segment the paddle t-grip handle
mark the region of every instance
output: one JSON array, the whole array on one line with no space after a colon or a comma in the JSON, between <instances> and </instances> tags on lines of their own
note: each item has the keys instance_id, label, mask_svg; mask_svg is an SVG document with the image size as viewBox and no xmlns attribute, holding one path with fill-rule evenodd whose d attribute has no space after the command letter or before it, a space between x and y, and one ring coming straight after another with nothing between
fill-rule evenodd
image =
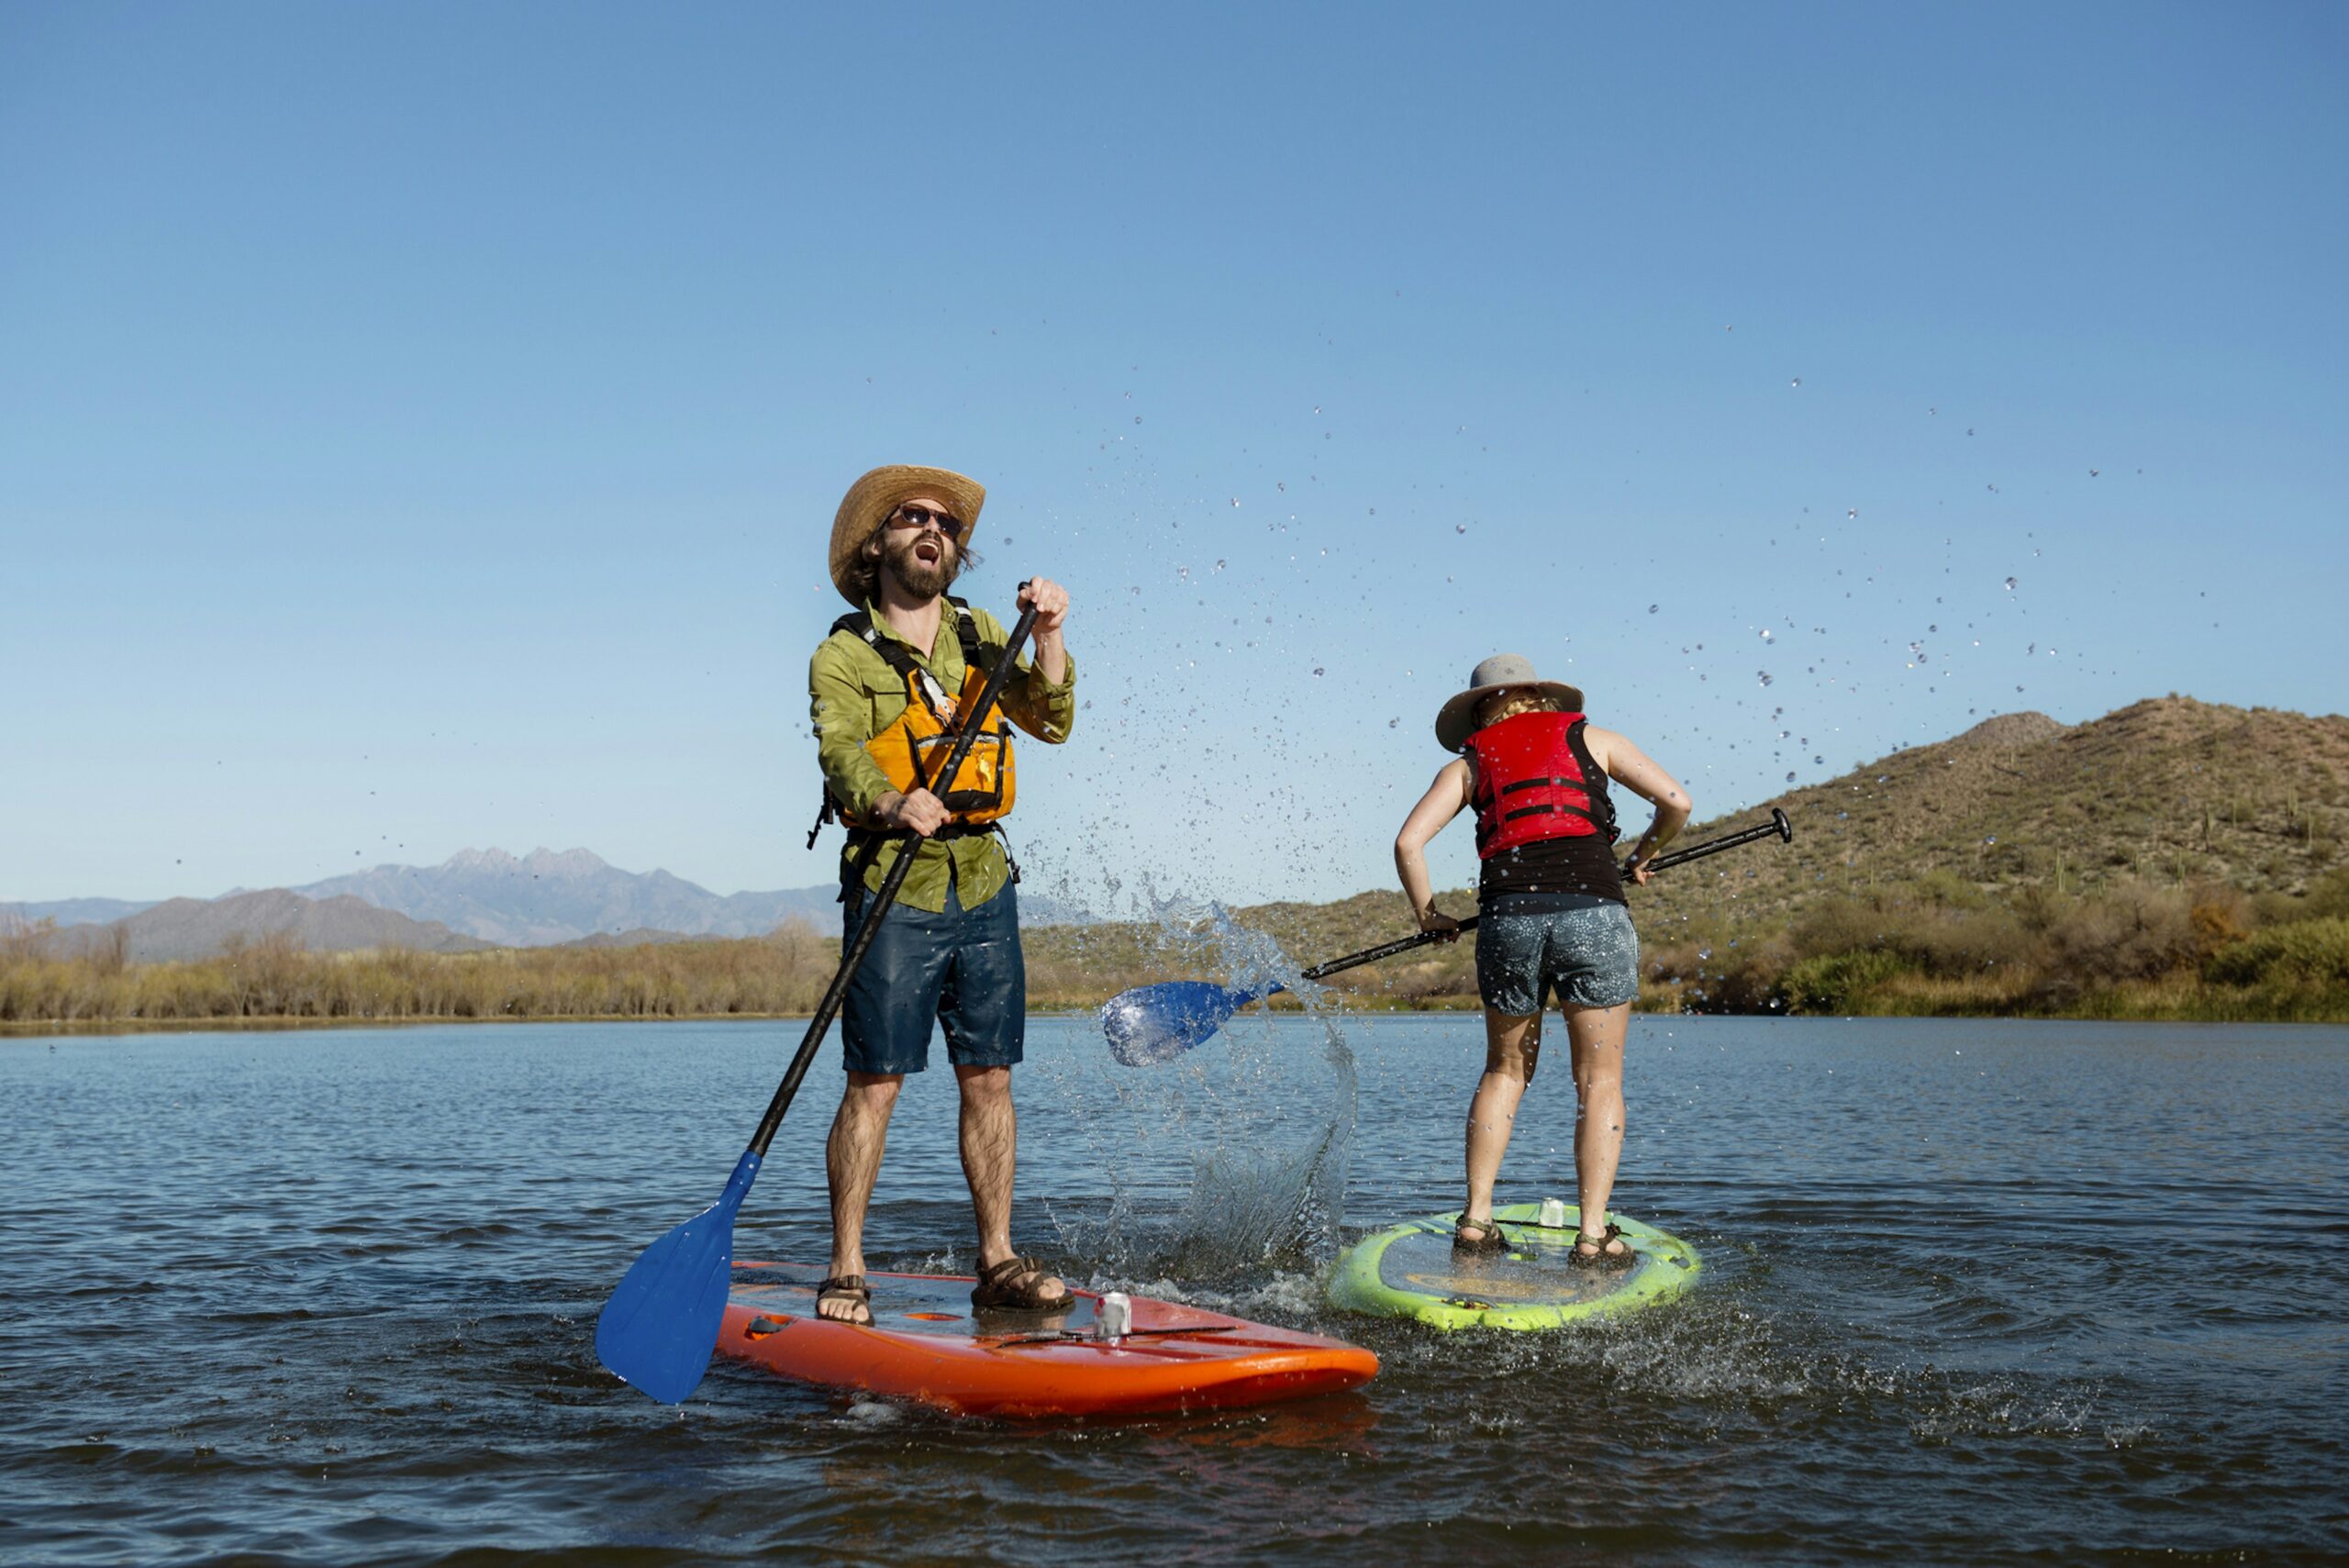
<instances>
[{"instance_id":1,"label":"paddle t-grip handle","mask_svg":"<svg viewBox=\"0 0 2349 1568\"><path fill-rule=\"evenodd\" d=\"M817 1051L843 1002L847 989L918 855L918 848L902 847L871 901L855 937L843 952L841 962L751 1142L747 1151L762 1159L810 1066ZM1038 612L1032 605L1021 613L1001 653L985 679L974 714L988 712L1031 630ZM936 780L932 792L943 799L982 729L975 723L962 730ZM898 835L901 845L918 837L908 828Z\"/></svg>"}]
</instances>

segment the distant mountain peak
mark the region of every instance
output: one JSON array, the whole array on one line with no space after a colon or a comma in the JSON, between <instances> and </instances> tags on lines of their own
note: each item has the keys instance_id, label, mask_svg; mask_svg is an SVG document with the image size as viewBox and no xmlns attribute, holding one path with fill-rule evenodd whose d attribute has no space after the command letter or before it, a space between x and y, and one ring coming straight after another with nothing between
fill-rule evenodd
<instances>
[{"instance_id":1,"label":"distant mountain peak","mask_svg":"<svg viewBox=\"0 0 2349 1568\"><path fill-rule=\"evenodd\" d=\"M523 867L539 875L584 876L610 869L608 863L585 848L575 848L558 853L540 846L521 861Z\"/></svg>"},{"instance_id":2,"label":"distant mountain peak","mask_svg":"<svg viewBox=\"0 0 2349 1568\"><path fill-rule=\"evenodd\" d=\"M494 846L485 850L476 851L469 848L459 851L445 862L440 869L458 871L484 870L501 870L518 866L521 863L514 856Z\"/></svg>"}]
</instances>

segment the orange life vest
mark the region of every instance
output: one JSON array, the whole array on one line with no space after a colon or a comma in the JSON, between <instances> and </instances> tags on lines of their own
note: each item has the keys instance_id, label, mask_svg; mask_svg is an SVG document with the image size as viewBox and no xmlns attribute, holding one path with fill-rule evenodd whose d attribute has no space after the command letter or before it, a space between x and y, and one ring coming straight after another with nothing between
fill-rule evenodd
<instances>
[{"instance_id":1,"label":"orange life vest","mask_svg":"<svg viewBox=\"0 0 2349 1568\"><path fill-rule=\"evenodd\" d=\"M950 813L950 824L941 836L984 830L1010 813L1016 798L1016 768L1011 727L996 704L984 717L965 711L975 705L987 673L1005 649L984 647L966 601L948 595L965 664L959 692L949 694L918 662L906 644L875 628L869 614L862 610L840 617L830 629L859 637L906 681L907 698L904 712L863 744L896 790L932 789L958 737L974 721L981 728L949 789L939 797ZM836 802L839 818L853 831L875 829L877 823L858 820Z\"/></svg>"}]
</instances>

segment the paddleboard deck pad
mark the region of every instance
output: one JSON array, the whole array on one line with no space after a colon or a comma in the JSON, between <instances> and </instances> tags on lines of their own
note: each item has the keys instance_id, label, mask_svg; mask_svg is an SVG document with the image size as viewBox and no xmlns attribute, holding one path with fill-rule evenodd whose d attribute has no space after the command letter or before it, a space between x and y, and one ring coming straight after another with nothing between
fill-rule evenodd
<instances>
[{"instance_id":1,"label":"paddleboard deck pad","mask_svg":"<svg viewBox=\"0 0 2349 1568\"><path fill-rule=\"evenodd\" d=\"M1546 1227L1537 1223L1542 1206L1522 1204L1497 1207L1494 1214L1512 1245L1508 1251L1475 1255L1453 1251L1452 1238L1459 1215L1450 1213L1406 1222L1371 1235L1341 1255L1328 1293L1341 1308L1369 1314L1411 1318L1438 1328L1552 1329L1659 1302L1680 1294L1699 1273L1698 1257L1687 1243L1653 1227L1615 1215L1624 1239L1639 1255L1635 1266L1613 1271L1576 1266L1569 1261L1578 1231L1578 1208L1565 1204L1563 1224Z\"/></svg>"},{"instance_id":2,"label":"paddleboard deck pad","mask_svg":"<svg viewBox=\"0 0 2349 1568\"><path fill-rule=\"evenodd\" d=\"M1375 1375L1379 1364L1374 1353L1344 1342L1147 1297L1132 1296L1129 1332L1114 1339L1102 1335L1097 1294L1074 1290L1075 1304L1063 1313L972 1312L970 1277L869 1273L874 1324L861 1327L818 1318L814 1300L825 1269L785 1262L737 1262L718 1346L719 1353L800 1381L912 1401L958 1414L998 1418L1147 1414L1236 1407L1354 1388Z\"/></svg>"}]
</instances>

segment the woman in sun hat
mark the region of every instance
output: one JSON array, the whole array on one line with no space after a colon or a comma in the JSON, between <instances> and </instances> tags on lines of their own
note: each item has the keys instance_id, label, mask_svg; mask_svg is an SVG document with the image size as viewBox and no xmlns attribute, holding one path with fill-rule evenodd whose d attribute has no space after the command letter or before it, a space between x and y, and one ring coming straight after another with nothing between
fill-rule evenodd
<instances>
[{"instance_id":1,"label":"woman in sun hat","mask_svg":"<svg viewBox=\"0 0 2349 1568\"><path fill-rule=\"evenodd\" d=\"M1544 996L1554 989L1567 1030L1579 1108L1575 1141L1581 1218L1575 1262L1608 1269L1631 1266L1634 1254L1607 1215L1623 1135L1622 1056L1631 1005L1638 994L1638 948L1612 847L1616 838L1609 779L1653 803L1657 812L1626 865L1634 882L1649 881L1645 864L1689 819L1691 801L1675 780L1623 736L1587 722L1577 687L1539 679L1524 656L1501 653L1478 663L1466 689L1445 703L1434 722L1438 742L1459 756L1444 764L1399 831L1394 852L1400 878L1422 931L1456 930L1457 921L1435 908L1423 851L1430 840L1462 810L1475 809L1480 862L1475 963L1487 1034L1486 1066L1471 1103L1466 1133L1467 1200L1454 1233L1454 1248L1469 1254L1504 1251L1509 1244L1492 1218L1493 1190L1520 1099L1537 1067Z\"/></svg>"}]
</instances>

